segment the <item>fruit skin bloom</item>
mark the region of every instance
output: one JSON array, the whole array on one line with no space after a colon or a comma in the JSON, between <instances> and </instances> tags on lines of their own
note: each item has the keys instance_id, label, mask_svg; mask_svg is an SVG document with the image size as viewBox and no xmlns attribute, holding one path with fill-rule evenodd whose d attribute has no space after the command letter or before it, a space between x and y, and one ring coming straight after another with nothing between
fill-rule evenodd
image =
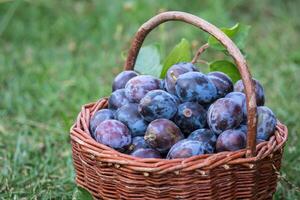
<instances>
[{"instance_id":1,"label":"fruit skin bloom","mask_svg":"<svg viewBox=\"0 0 300 200\"><path fill-rule=\"evenodd\" d=\"M130 71L130 70L128 71L124 71L118 74L115 78L113 82L112 89L112 91L115 91L116 90L125 88L126 83L131 79L134 77L140 75L136 72L134 71Z\"/></svg>"},{"instance_id":2,"label":"fruit skin bloom","mask_svg":"<svg viewBox=\"0 0 300 200\"><path fill-rule=\"evenodd\" d=\"M132 152L130 155L137 157L144 158L161 158L161 156L159 152L159 151L156 150L152 148L142 148L138 149Z\"/></svg>"},{"instance_id":3,"label":"fruit skin bloom","mask_svg":"<svg viewBox=\"0 0 300 200\"><path fill-rule=\"evenodd\" d=\"M111 94L111 95L108 100L108 108L114 110L116 110L122 106L131 102L129 100L126 96L125 93L125 89L120 89L115 91Z\"/></svg>"},{"instance_id":4,"label":"fruit skin bloom","mask_svg":"<svg viewBox=\"0 0 300 200\"><path fill-rule=\"evenodd\" d=\"M233 90L233 84L231 78L224 73L215 71L216 72L211 72L207 75L209 79L213 82L217 90L217 98L221 98L223 97L230 92L234 91Z\"/></svg>"},{"instance_id":5,"label":"fruit skin bloom","mask_svg":"<svg viewBox=\"0 0 300 200\"><path fill-rule=\"evenodd\" d=\"M207 121L210 128L213 131L217 134L219 134L224 131L230 129L235 128L239 126L243 120L243 114L241 106L235 100L228 98L223 98L216 100L209 108L207 116Z\"/></svg>"},{"instance_id":6,"label":"fruit skin bloom","mask_svg":"<svg viewBox=\"0 0 300 200\"><path fill-rule=\"evenodd\" d=\"M162 118L166 119L170 119L176 114L177 110L177 105L176 101L172 95L162 90L155 90L148 92L145 97L142 98L139 105L139 109L138 107L140 113L146 121L150 122L156 119Z\"/></svg>"},{"instance_id":7,"label":"fruit skin bloom","mask_svg":"<svg viewBox=\"0 0 300 200\"><path fill-rule=\"evenodd\" d=\"M263 106L265 102L265 99L264 90L262 86L259 82L258 80L253 79L253 81L255 88L256 100L257 106ZM238 92L242 92L245 93L244 85L243 84L242 80L240 80L236 82L234 86L234 91Z\"/></svg>"},{"instance_id":8,"label":"fruit skin bloom","mask_svg":"<svg viewBox=\"0 0 300 200\"><path fill-rule=\"evenodd\" d=\"M228 93L225 97L226 98L230 98L236 101L242 108L244 120L245 123L247 120L247 115L246 100L246 95L244 93L240 92L230 92L232 93Z\"/></svg>"},{"instance_id":9,"label":"fruit skin bloom","mask_svg":"<svg viewBox=\"0 0 300 200\"><path fill-rule=\"evenodd\" d=\"M128 103L130 104L127 104L118 109L115 114L116 119L120 121L126 125L129 129L133 137L138 136L144 136L146 130L148 125L148 122L145 121L138 111L138 104L132 103Z\"/></svg>"},{"instance_id":10,"label":"fruit skin bloom","mask_svg":"<svg viewBox=\"0 0 300 200\"><path fill-rule=\"evenodd\" d=\"M198 71L197 67L191 63L179 63L175 64L168 69L165 79L165 85L166 91L170 93L175 95L176 93L175 88L175 84L177 79L179 75L189 72L194 71Z\"/></svg>"},{"instance_id":11,"label":"fruit skin bloom","mask_svg":"<svg viewBox=\"0 0 300 200\"><path fill-rule=\"evenodd\" d=\"M161 81L158 79L152 76L148 75L141 75L133 78L128 81L125 87L125 92L126 96L129 100L131 102L139 103L140 101L149 91L159 89L161 88Z\"/></svg>"},{"instance_id":12,"label":"fruit skin bloom","mask_svg":"<svg viewBox=\"0 0 300 200\"><path fill-rule=\"evenodd\" d=\"M137 137L133 137L132 142L133 143L129 146L128 151L128 153L131 153L136 150L142 148L150 148L150 147L146 142L144 138L145 137L139 136L135 136Z\"/></svg>"},{"instance_id":13,"label":"fruit skin bloom","mask_svg":"<svg viewBox=\"0 0 300 200\"><path fill-rule=\"evenodd\" d=\"M144 137L146 142L153 148L157 150L161 153L167 153L169 150L175 143L184 138L184 137L177 125L171 121L167 119L158 119L151 122L148 127Z\"/></svg>"},{"instance_id":14,"label":"fruit skin bloom","mask_svg":"<svg viewBox=\"0 0 300 200\"><path fill-rule=\"evenodd\" d=\"M217 140L216 146L216 150L217 152L228 151L235 151L240 149L244 149L246 146L246 138L243 132L239 130L229 129L231 130L227 130L220 134Z\"/></svg>"},{"instance_id":15,"label":"fruit skin bloom","mask_svg":"<svg viewBox=\"0 0 300 200\"><path fill-rule=\"evenodd\" d=\"M215 148L217 137L215 133L214 133L209 129L198 129L191 133L187 139L196 140L202 142L204 147L205 153L213 153L215 152Z\"/></svg>"},{"instance_id":16,"label":"fruit skin bloom","mask_svg":"<svg viewBox=\"0 0 300 200\"><path fill-rule=\"evenodd\" d=\"M107 109L103 109L98 111L97 111L91 119L90 122L90 129L92 137L95 138L95 131L98 125L104 121L108 119L114 119L114 112L111 110Z\"/></svg>"},{"instance_id":17,"label":"fruit skin bloom","mask_svg":"<svg viewBox=\"0 0 300 200\"><path fill-rule=\"evenodd\" d=\"M257 137L255 138L262 140L269 140L269 139L274 133L276 128L277 120L272 110L265 106L261 106L257 108L257 120L258 118L257 126Z\"/></svg>"},{"instance_id":18,"label":"fruit skin bloom","mask_svg":"<svg viewBox=\"0 0 300 200\"><path fill-rule=\"evenodd\" d=\"M99 125L96 129L95 133L95 137L96 141L103 144L115 149L122 151L124 151L127 146L131 144L131 134L127 127L122 123L116 120L106 120L100 124Z\"/></svg>"},{"instance_id":19,"label":"fruit skin bloom","mask_svg":"<svg viewBox=\"0 0 300 200\"><path fill-rule=\"evenodd\" d=\"M208 79L206 75L199 72L188 72L179 76L176 82L176 83L175 87L177 96L179 97L182 102L193 101L203 104L210 103L217 98L217 91L215 86L210 79Z\"/></svg>"},{"instance_id":20,"label":"fruit skin bloom","mask_svg":"<svg viewBox=\"0 0 300 200\"><path fill-rule=\"evenodd\" d=\"M201 155L205 153L205 151L204 146L202 142L195 140L185 139L183 140L182 140L173 145L169 152L167 156L167 159L183 158L187 158L192 156Z\"/></svg>"},{"instance_id":21,"label":"fruit skin bloom","mask_svg":"<svg viewBox=\"0 0 300 200\"><path fill-rule=\"evenodd\" d=\"M196 102L186 102L184 103L183 103L178 106L178 110L173 120L179 127L183 133L187 136L192 132L197 129L202 128L206 125L206 111L201 105Z\"/></svg>"}]
</instances>

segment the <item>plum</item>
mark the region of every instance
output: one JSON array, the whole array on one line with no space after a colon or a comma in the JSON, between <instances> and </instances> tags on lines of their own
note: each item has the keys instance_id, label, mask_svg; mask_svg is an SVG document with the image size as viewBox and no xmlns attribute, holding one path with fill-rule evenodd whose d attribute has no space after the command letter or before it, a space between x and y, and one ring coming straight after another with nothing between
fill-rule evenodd
<instances>
[{"instance_id":1,"label":"plum","mask_svg":"<svg viewBox=\"0 0 300 200\"><path fill-rule=\"evenodd\" d=\"M213 103L208 110L207 119L208 124L211 130L218 134L226 130L231 129L238 127L243 120L243 114L242 109L239 103L238 104L235 100L228 98L220 98Z\"/></svg>"},{"instance_id":2,"label":"plum","mask_svg":"<svg viewBox=\"0 0 300 200\"><path fill-rule=\"evenodd\" d=\"M167 159L186 158L193 156L205 154L205 150L204 146L202 142L196 140L184 139L183 139L174 144L169 151L167 155Z\"/></svg>"},{"instance_id":3,"label":"plum","mask_svg":"<svg viewBox=\"0 0 300 200\"><path fill-rule=\"evenodd\" d=\"M202 142L204 146L204 151L205 149L206 153L213 153L215 150L215 148L217 137L215 133L209 129L200 129L193 131L188 137L187 139L194 140L196 140Z\"/></svg>"},{"instance_id":4,"label":"plum","mask_svg":"<svg viewBox=\"0 0 300 200\"><path fill-rule=\"evenodd\" d=\"M247 134L248 130L247 132L248 128L246 124L242 124L236 128L234 129L242 132L243 132L243 134L245 138L246 141L247 139Z\"/></svg>"},{"instance_id":5,"label":"plum","mask_svg":"<svg viewBox=\"0 0 300 200\"><path fill-rule=\"evenodd\" d=\"M267 140L273 135L276 127L277 121L277 120L272 110L265 106L260 106L258 107L257 108L257 134L256 139Z\"/></svg>"},{"instance_id":6,"label":"plum","mask_svg":"<svg viewBox=\"0 0 300 200\"><path fill-rule=\"evenodd\" d=\"M108 100L108 108L111 109L115 110L121 107L122 106L127 104L131 102L129 100L126 96L125 93L125 89L120 89L115 91L111 94L111 95Z\"/></svg>"},{"instance_id":7,"label":"plum","mask_svg":"<svg viewBox=\"0 0 300 200\"><path fill-rule=\"evenodd\" d=\"M216 144L216 150L217 152L228 151L235 151L240 149L244 149L246 146L246 140L243 132L239 130L230 129L221 133L218 138Z\"/></svg>"},{"instance_id":8,"label":"plum","mask_svg":"<svg viewBox=\"0 0 300 200\"><path fill-rule=\"evenodd\" d=\"M116 90L125 88L125 86L128 81L134 77L139 75L138 73L134 71L128 70L129 71L124 71L118 74L115 78L112 85L112 91L115 91Z\"/></svg>"},{"instance_id":9,"label":"plum","mask_svg":"<svg viewBox=\"0 0 300 200\"><path fill-rule=\"evenodd\" d=\"M153 148L157 150L161 153L167 153L168 151L175 143L184 138L184 137L180 130L175 123L167 119L156 119L149 124L144 137L145 141Z\"/></svg>"},{"instance_id":10,"label":"plum","mask_svg":"<svg viewBox=\"0 0 300 200\"><path fill-rule=\"evenodd\" d=\"M98 110L93 116L90 121L89 126L91 134L92 137L95 138L95 131L98 125L105 120L110 119L114 119L114 112L112 110L108 109L100 109L102 110Z\"/></svg>"},{"instance_id":11,"label":"plum","mask_svg":"<svg viewBox=\"0 0 300 200\"><path fill-rule=\"evenodd\" d=\"M143 136L145 133L148 123L149 122L146 122L140 114L138 110L138 104L133 103L129 103L121 107L116 111L115 115L116 119L120 121L126 125L129 129L133 137L138 136Z\"/></svg>"},{"instance_id":12,"label":"plum","mask_svg":"<svg viewBox=\"0 0 300 200\"><path fill-rule=\"evenodd\" d=\"M177 105L177 106L181 103L179 98L175 95L171 94L175 101Z\"/></svg>"},{"instance_id":13,"label":"plum","mask_svg":"<svg viewBox=\"0 0 300 200\"><path fill-rule=\"evenodd\" d=\"M256 136L257 144L263 141L267 141L273 135L276 128L277 120L272 110L265 106L261 106L257 107L257 134ZM239 130L245 133L245 138L247 135L247 126L246 124L242 124L238 127L234 129Z\"/></svg>"},{"instance_id":14,"label":"plum","mask_svg":"<svg viewBox=\"0 0 300 200\"><path fill-rule=\"evenodd\" d=\"M148 75L141 75L134 77L128 81L125 87L125 94L128 99L132 102L139 103L139 102L149 91L159 89L161 88L161 81L158 79L152 76Z\"/></svg>"},{"instance_id":15,"label":"plum","mask_svg":"<svg viewBox=\"0 0 300 200\"><path fill-rule=\"evenodd\" d=\"M121 122L113 119L109 119L104 121L98 125L95 131L95 137L96 141L103 144L120 151L124 151L131 143L132 137L131 139L131 134L129 130L126 125L125 125Z\"/></svg>"},{"instance_id":16,"label":"plum","mask_svg":"<svg viewBox=\"0 0 300 200\"><path fill-rule=\"evenodd\" d=\"M246 123L247 119L247 114L246 101L246 97L244 93L240 92L232 92L228 93L225 97L226 98L230 98L234 100L239 103L242 108L244 120Z\"/></svg>"},{"instance_id":17,"label":"plum","mask_svg":"<svg viewBox=\"0 0 300 200\"><path fill-rule=\"evenodd\" d=\"M259 82L258 80L252 79L255 87L256 101L257 106L263 106L265 102L265 99L264 90L262 86ZM238 92L242 92L245 93L244 85L243 84L242 80L240 80L236 82L234 86L234 91Z\"/></svg>"},{"instance_id":18,"label":"plum","mask_svg":"<svg viewBox=\"0 0 300 200\"><path fill-rule=\"evenodd\" d=\"M238 127L234 129L239 130L245 133L246 135L247 133L247 131L248 129L246 124L242 124Z\"/></svg>"},{"instance_id":19,"label":"plum","mask_svg":"<svg viewBox=\"0 0 300 200\"><path fill-rule=\"evenodd\" d=\"M188 73L181 74L178 78L175 85L176 93L179 98L182 102L193 101L195 101L201 104L209 103L216 99L217 97L217 90L212 81L211 80L207 78L207 76L199 72L186 72Z\"/></svg>"},{"instance_id":20,"label":"plum","mask_svg":"<svg viewBox=\"0 0 300 200\"><path fill-rule=\"evenodd\" d=\"M178 125L181 130L186 136L196 129L202 128L205 126L206 122L206 111L201 105L196 102L186 102L184 103L183 103L178 106L178 110L176 114L173 119L174 122Z\"/></svg>"},{"instance_id":21,"label":"plum","mask_svg":"<svg viewBox=\"0 0 300 200\"><path fill-rule=\"evenodd\" d=\"M140 148L138 149L133 151L130 155L141 158L162 158L162 157L159 151L156 150L152 148Z\"/></svg>"},{"instance_id":22,"label":"plum","mask_svg":"<svg viewBox=\"0 0 300 200\"><path fill-rule=\"evenodd\" d=\"M166 80L165 79L161 79L163 80L159 80L161 81L160 88L162 90L167 91L166 86Z\"/></svg>"},{"instance_id":23,"label":"plum","mask_svg":"<svg viewBox=\"0 0 300 200\"><path fill-rule=\"evenodd\" d=\"M237 130L238 130L243 132L244 134L245 140L247 140L247 125L243 124L241 125L237 128L234 129ZM263 139L259 139L257 136L256 140L256 144L258 144L262 142L263 142L267 141Z\"/></svg>"},{"instance_id":24,"label":"plum","mask_svg":"<svg viewBox=\"0 0 300 200\"><path fill-rule=\"evenodd\" d=\"M217 98L221 98L225 96L227 94L233 91L233 84L231 78L225 74L226 73L215 71L217 72L212 72L208 73L207 77L212 81L215 86L217 90Z\"/></svg>"},{"instance_id":25,"label":"plum","mask_svg":"<svg viewBox=\"0 0 300 200\"><path fill-rule=\"evenodd\" d=\"M142 148L147 149L145 148L150 148L150 147L146 142L144 138L145 137L139 136L134 137L132 138L132 142L128 149L129 154L130 153L138 149Z\"/></svg>"},{"instance_id":26,"label":"plum","mask_svg":"<svg viewBox=\"0 0 300 200\"><path fill-rule=\"evenodd\" d=\"M191 63L179 63L175 64L168 69L165 80L165 85L166 91L167 91L172 94L176 94L175 87L176 80L178 77L178 76L187 72L196 71L198 71L197 67Z\"/></svg>"},{"instance_id":27,"label":"plum","mask_svg":"<svg viewBox=\"0 0 300 200\"><path fill-rule=\"evenodd\" d=\"M170 119L176 114L177 110L177 105L176 101L173 96L165 91L161 90L153 90L149 92L148 92L141 100L138 108L140 113L146 121L150 122L156 119L162 118L169 119Z\"/></svg>"}]
</instances>

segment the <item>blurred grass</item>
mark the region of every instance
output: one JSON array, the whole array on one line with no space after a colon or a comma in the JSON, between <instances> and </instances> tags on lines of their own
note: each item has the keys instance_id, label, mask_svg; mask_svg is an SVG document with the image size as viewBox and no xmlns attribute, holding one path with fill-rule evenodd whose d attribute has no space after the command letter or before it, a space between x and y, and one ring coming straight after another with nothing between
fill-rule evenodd
<instances>
[{"instance_id":1,"label":"blurred grass","mask_svg":"<svg viewBox=\"0 0 300 200\"><path fill-rule=\"evenodd\" d=\"M0 0L0 184L0 199L70 199L75 185L68 131L83 103L95 101L102 96L109 95L111 82L114 75L121 71L125 59L121 55L127 52L132 37L140 25L146 20L160 11L169 10L178 10L190 12L204 18L220 27L233 25L238 21L252 26L246 50L248 62L253 75L263 83L267 94L267 104L289 128L289 141L286 148L281 172L296 184L300 186L300 132L300 103L300 53L299 44L300 38L299 1L286 0L222 1L122 1L118 2L89 0L85 1L34 0ZM207 36L194 28L179 22L174 22L161 26L147 39L146 43L156 42L161 44L161 48L164 55L183 37L193 42L196 47L204 43ZM279 183L275 199L300 199L300 194L284 183Z\"/></svg>"}]
</instances>

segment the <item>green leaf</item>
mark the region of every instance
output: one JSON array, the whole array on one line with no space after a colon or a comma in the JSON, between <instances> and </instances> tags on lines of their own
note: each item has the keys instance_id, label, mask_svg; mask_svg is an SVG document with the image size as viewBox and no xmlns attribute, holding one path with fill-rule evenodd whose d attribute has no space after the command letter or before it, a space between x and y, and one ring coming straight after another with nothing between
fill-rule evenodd
<instances>
[{"instance_id":1,"label":"green leaf","mask_svg":"<svg viewBox=\"0 0 300 200\"><path fill-rule=\"evenodd\" d=\"M191 46L188 40L187 40L183 38L180 43L179 43L172 49L170 53L167 57L163 65L162 72L161 70L160 78L164 78L166 75L168 69L173 65L180 62L190 62L192 58L191 50Z\"/></svg>"},{"instance_id":2,"label":"green leaf","mask_svg":"<svg viewBox=\"0 0 300 200\"><path fill-rule=\"evenodd\" d=\"M159 77L162 69L162 65L160 63L160 55L159 50L157 45L151 45L143 47L142 47L139 53L135 64L134 69L141 74L145 74L152 75L156 77Z\"/></svg>"},{"instance_id":3,"label":"green leaf","mask_svg":"<svg viewBox=\"0 0 300 200\"><path fill-rule=\"evenodd\" d=\"M225 60L217 60L219 61L215 61L209 64L209 68L211 72L214 71L220 71L226 74L232 79L232 80L234 84L237 80L241 79L241 77L237 68L232 62Z\"/></svg>"},{"instance_id":4,"label":"green leaf","mask_svg":"<svg viewBox=\"0 0 300 200\"><path fill-rule=\"evenodd\" d=\"M86 190L80 187L77 187L74 191L73 193L72 200L93 200L93 198L91 194Z\"/></svg>"},{"instance_id":5,"label":"green leaf","mask_svg":"<svg viewBox=\"0 0 300 200\"><path fill-rule=\"evenodd\" d=\"M221 29L228 37L232 39L234 43L239 47L237 48L243 49L245 45L246 41L250 28L250 26L238 23L233 26L234 27L228 28L221 28ZM209 36L208 41L209 46L217 50L223 51L226 50L223 46L217 39L212 36Z\"/></svg>"}]
</instances>

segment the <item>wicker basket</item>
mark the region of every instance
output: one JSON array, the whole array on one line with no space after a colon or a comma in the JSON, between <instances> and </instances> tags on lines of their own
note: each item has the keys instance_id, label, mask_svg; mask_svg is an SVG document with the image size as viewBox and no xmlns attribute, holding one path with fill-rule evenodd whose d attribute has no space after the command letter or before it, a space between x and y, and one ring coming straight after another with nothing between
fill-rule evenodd
<instances>
[{"instance_id":1,"label":"wicker basket","mask_svg":"<svg viewBox=\"0 0 300 200\"><path fill-rule=\"evenodd\" d=\"M76 183L91 192L95 199L130 199L134 200L147 199L158 199L162 200L177 199L248 199L271 199L276 189L277 179L277 172L280 168L284 144L287 139L288 131L286 126L278 122L275 134L269 141L256 145L256 106L254 89L245 59L233 42L221 31L215 26L196 16L186 13L173 11L162 13L154 17L141 26L134 38L125 66L126 70L132 70L141 45L148 33L161 23L172 20L181 21L191 24L209 33L219 40L226 48L228 52L233 58L238 68L244 83L247 102L248 120L247 148L239 151L196 156L190 158L169 160L163 159L145 159L133 157L116 151L93 140L89 132L89 122L91 117L96 111L107 107L107 99L104 98L95 103L88 104L83 106L75 124L70 128L73 157L73 162L76 172Z\"/></svg>"}]
</instances>

